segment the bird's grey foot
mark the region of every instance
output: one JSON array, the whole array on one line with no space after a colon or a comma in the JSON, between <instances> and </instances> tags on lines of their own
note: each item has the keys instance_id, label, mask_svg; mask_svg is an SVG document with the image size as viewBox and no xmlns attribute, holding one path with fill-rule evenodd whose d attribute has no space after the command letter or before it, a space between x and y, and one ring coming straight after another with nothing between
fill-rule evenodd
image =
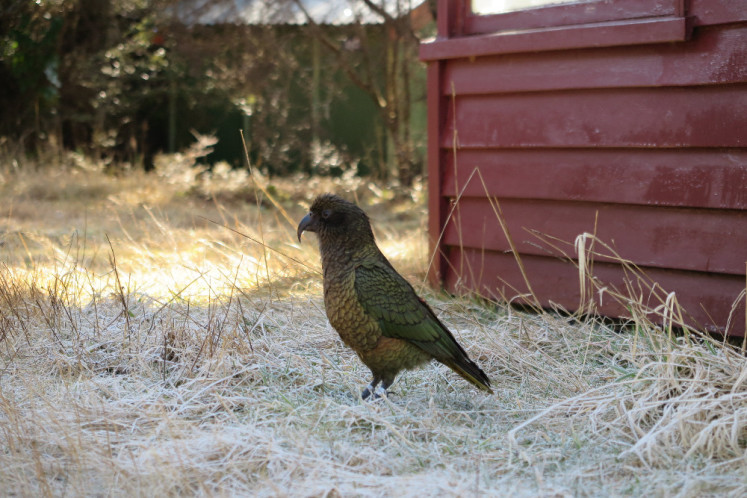
<instances>
[{"instance_id":1,"label":"bird's grey foot","mask_svg":"<svg viewBox=\"0 0 747 498\"><path fill-rule=\"evenodd\" d=\"M361 395L362 399L366 400L367 398L376 399L381 396L382 391L385 396L387 391L380 386L377 389L377 384L379 384L379 379L374 379L364 390Z\"/></svg>"},{"instance_id":2,"label":"bird's grey foot","mask_svg":"<svg viewBox=\"0 0 747 498\"><path fill-rule=\"evenodd\" d=\"M389 396L387 389L389 385L383 381L380 385L378 380L375 380L367 386L362 393L362 400L371 399L373 400Z\"/></svg>"},{"instance_id":3,"label":"bird's grey foot","mask_svg":"<svg viewBox=\"0 0 747 498\"><path fill-rule=\"evenodd\" d=\"M375 388L373 384L374 383L371 383L364 389L361 395L362 399L365 400L369 398L374 392L375 394ZM376 396L374 393L374 397Z\"/></svg>"}]
</instances>

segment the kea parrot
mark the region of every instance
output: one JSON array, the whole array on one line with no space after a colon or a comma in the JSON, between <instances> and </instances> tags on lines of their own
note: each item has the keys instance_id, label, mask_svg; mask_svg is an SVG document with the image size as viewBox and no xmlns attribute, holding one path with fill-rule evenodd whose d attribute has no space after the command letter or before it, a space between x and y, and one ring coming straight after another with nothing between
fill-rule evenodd
<instances>
[{"instance_id":1,"label":"kea parrot","mask_svg":"<svg viewBox=\"0 0 747 498\"><path fill-rule=\"evenodd\" d=\"M375 391L380 382L384 395L401 370L413 368L434 359L446 365L478 388L492 394L489 378L470 358L451 333L414 289L393 267L377 247L368 216L356 205L334 194L322 194L313 201L309 212L301 221L296 231L300 243L303 231L316 232L319 242L323 272L324 303L329 322L339 334L344 343L355 351L361 360L372 371L373 379L362 393L362 398L379 397Z\"/></svg>"}]
</instances>

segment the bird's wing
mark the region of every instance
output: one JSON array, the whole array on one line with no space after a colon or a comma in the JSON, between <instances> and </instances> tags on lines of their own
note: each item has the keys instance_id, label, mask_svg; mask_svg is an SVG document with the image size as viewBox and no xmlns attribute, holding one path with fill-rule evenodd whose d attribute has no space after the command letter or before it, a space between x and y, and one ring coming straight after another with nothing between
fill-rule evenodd
<instances>
[{"instance_id":1,"label":"bird's wing","mask_svg":"<svg viewBox=\"0 0 747 498\"><path fill-rule=\"evenodd\" d=\"M355 270L355 289L359 303L366 313L378 321L384 336L392 338L402 339L415 344L437 359L442 360L466 357L466 354L450 332L438 319L427 304L415 292L411 285L386 262L378 262L359 265Z\"/></svg>"}]
</instances>

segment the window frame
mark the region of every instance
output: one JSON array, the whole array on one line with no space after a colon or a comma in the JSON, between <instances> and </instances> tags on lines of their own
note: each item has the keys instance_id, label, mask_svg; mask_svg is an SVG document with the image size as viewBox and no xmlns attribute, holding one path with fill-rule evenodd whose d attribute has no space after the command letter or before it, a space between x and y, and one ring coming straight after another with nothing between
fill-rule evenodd
<instances>
[{"instance_id":1,"label":"window frame","mask_svg":"<svg viewBox=\"0 0 747 498\"><path fill-rule=\"evenodd\" d=\"M524 30L628 20L663 17L684 17L684 0L626 0L622 2L613 0L582 0L576 3L560 4L525 9L498 14L474 14L471 9L472 0L462 0L463 20L457 34L466 36L492 33L510 30Z\"/></svg>"},{"instance_id":2,"label":"window frame","mask_svg":"<svg viewBox=\"0 0 747 498\"><path fill-rule=\"evenodd\" d=\"M471 0L439 0L438 34L437 39L420 44L420 60L427 61L515 53L548 51L678 42L686 41L692 36L693 21L685 16L684 0L591 0L570 4L561 4L500 14L479 15L471 13Z\"/></svg>"}]
</instances>

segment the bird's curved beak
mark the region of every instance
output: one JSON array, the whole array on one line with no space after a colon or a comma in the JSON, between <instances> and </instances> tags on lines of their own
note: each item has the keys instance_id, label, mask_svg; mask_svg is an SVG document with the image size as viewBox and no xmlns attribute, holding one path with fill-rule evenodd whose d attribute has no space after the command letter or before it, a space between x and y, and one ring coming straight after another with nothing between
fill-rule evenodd
<instances>
[{"instance_id":1,"label":"bird's curved beak","mask_svg":"<svg viewBox=\"0 0 747 498\"><path fill-rule=\"evenodd\" d=\"M298 226L297 230L297 234L299 242L301 241L301 234L305 231L315 232L316 221L312 213L308 213L301 221Z\"/></svg>"}]
</instances>

